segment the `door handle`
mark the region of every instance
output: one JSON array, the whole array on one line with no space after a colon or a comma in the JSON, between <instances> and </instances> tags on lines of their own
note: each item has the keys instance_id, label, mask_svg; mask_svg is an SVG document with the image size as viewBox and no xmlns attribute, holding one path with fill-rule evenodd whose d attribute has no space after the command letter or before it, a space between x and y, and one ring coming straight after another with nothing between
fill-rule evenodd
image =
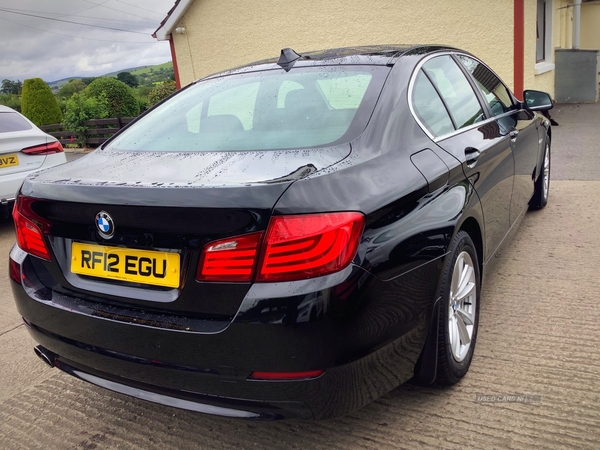
<instances>
[{"instance_id":1,"label":"door handle","mask_svg":"<svg viewBox=\"0 0 600 450\"><path fill-rule=\"evenodd\" d=\"M519 130L515 129L513 129L509 131L509 135L510 139L514 141L517 137L519 133Z\"/></svg>"},{"instance_id":2,"label":"door handle","mask_svg":"<svg viewBox=\"0 0 600 450\"><path fill-rule=\"evenodd\" d=\"M466 163L468 167L473 167L476 163L478 159L481 154L480 151L475 148L471 147L466 147L465 150Z\"/></svg>"}]
</instances>

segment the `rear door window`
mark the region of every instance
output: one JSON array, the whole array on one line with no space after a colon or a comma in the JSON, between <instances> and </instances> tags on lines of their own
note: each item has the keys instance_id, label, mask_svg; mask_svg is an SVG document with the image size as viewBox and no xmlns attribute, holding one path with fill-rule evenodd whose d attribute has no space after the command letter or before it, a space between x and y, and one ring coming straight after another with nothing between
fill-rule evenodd
<instances>
[{"instance_id":1,"label":"rear door window","mask_svg":"<svg viewBox=\"0 0 600 450\"><path fill-rule=\"evenodd\" d=\"M453 59L448 55L432 58L423 65L422 69L441 96L450 114L457 129L472 125L485 119L484 114L480 103L471 85L463 72Z\"/></svg>"},{"instance_id":2,"label":"rear door window","mask_svg":"<svg viewBox=\"0 0 600 450\"><path fill-rule=\"evenodd\" d=\"M513 104L508 89L496 75L482 63L465 55L458 55L457 57L467 70L474 78L478 87L488 104L493 115L497 116L505 113L511 111Z\"/></svg>"},{"instance_id":3,"label":"rear door window","mask_svg":"<svg viewBox=\"0 0 600 450\"><path fill-rule=\"evenodd\" d=\"M446 108L440 98L437 92L426 75L421 70L416 77L413 93L413 105L416 114L420 121L434 137L437 137L451 132L455 130L454 126Z\"/></svg>"}]
</instances>

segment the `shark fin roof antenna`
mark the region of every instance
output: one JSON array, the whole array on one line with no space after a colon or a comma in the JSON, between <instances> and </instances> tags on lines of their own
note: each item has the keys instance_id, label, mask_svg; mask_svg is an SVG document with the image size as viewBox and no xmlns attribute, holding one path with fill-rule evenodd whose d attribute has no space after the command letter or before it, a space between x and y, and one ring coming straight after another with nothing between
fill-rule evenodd
<instances>
[{"instance_id":1,"label":"shark fin roof antenna","mask_svg":"<svg viewBox=\"0 0 600 450\"><path fill-rule=\"evenodd\" d=\"M296 53L293 49L289 48L285 48L281 50L281 54L277 62L277 64L283 68L287 72L293 67L296 62L301 56L300 54Z\"/></svg>"}]
</instances>

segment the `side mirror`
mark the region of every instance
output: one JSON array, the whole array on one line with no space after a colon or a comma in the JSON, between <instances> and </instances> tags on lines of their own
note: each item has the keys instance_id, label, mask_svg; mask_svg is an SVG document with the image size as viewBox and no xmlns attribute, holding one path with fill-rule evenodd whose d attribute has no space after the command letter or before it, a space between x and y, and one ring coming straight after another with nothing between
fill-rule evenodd
<instances>
[{"instance_id":1,"label":"side mirror","mask_svg":"<svg viewBox=\"0 0 600 450\"><path fill-rule=\"evenodd\" d=\"M538 111L549 110L553 108L553 103L551 97L548 93L540 91L534 90L525 90L523 94L524 100L524 107L531 111Z\"/></svg>"}]
</instances>

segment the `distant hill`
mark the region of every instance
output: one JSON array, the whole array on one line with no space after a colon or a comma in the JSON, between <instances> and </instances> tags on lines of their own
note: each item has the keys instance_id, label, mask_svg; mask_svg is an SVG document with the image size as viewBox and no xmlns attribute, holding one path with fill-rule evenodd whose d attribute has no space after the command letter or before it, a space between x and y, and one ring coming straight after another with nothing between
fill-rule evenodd
<instances>
[{"instance_id":1,"label":"distant hill","mask_svg":"<svg viewBox=\"0 0 600 450\"><path fill-rule=\"evenodd\" d=\"M70 81L72 79L80 79L83 77L67 77L69 78L65 78L47 83L50 88L53 89L59 88L63 85Z\"/></svg>"},{"instance_id":2,"label":"distant hill","mask_svg":"<svg viewBox=\"0 0 600 450\"><path fill-rule=\"evenodd\" d=\"M116 77L118 73L123 72L130 72L136 76L140 76L144 74L148 75L155 72L160 72L169 71L173 69L173 65L171 61L165 63L151 66L142 66L127 68L112 72L101 75L99 76L111 76ZM74 77L69 77L47 83L53 91L54 90L58 89L62 86L68 82L73 79L81 79L85 77L79 76L72 76Z\"/></svg>"},{"instance_id":3,"label":"distant hill","mask_svg":"<svg viewBox=\"0 0 600 450\"><path fill-rule=\"evenodd\" d=\"M140 76L144 74L144 73L148 74L152 72L169 71L173 71L173 65L171 61L165 63L157 65L151 66L147 66L129 70L133 75Z\"/></svg>"},{"instance_id":4,"label":"distant hill","mask_svg":"<svg viewBox=\"0 0 600 450\"><path fill-rule=\"evenodd\" d=\"M120 70L104 74L100 76L115 76L119 73L124 72L132 72L132 73L137 70L142 69L146 67L153 67L151 66L137 66L139 67L134 67Z\"/></svg>"}]
</instances>

